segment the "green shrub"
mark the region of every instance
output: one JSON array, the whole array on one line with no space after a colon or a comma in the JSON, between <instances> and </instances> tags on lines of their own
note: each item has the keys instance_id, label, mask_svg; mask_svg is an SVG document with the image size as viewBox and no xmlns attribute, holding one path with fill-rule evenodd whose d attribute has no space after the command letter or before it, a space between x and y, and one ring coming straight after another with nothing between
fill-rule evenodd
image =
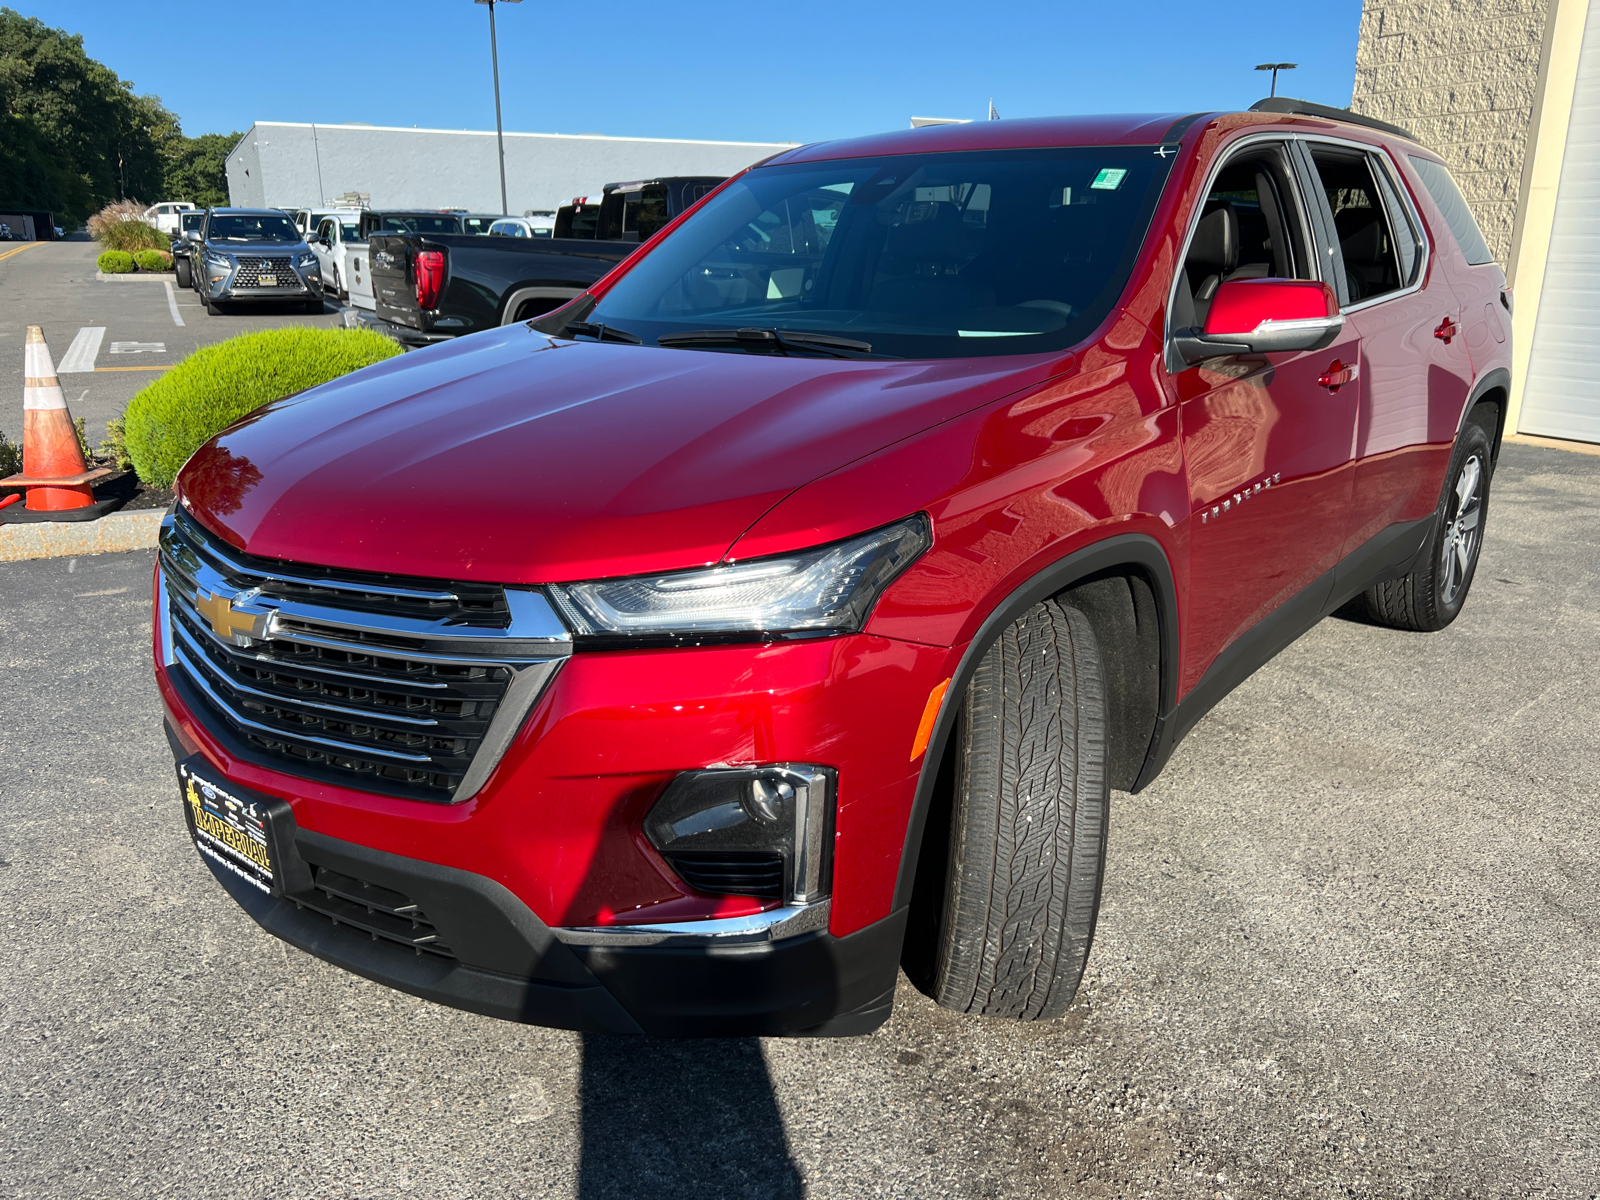
<instances>
[{"instance_id":1,"label":"green shrub","mask_svg":"<svg viewBox=\"0 0 1600 1200\"><path fill-rule=\"evenodd\" d=\"M101 253L97 258L97 267L100 272L108 274L120 274L133 272L135 264L134 256L124 251L118 250L108 250Z\"/></svg>"},{"instance_id":2,"label":"green shrub","mask_svg":"<svg viewBox=\"0 0 1600 1200\"><path fill-rule=\"evenodd\" d=\"M144 206L136 200L124 200L108 205L89 218L88 227L91 234L107 250L132 252L144 249L166 249L170 239L142 217Z\"/></svg>"},{"instance_id":3,"label":"green shrub","mask_svg":"<svg viewBox=\"0 0 1600 1200\"><path fill-rule=\"evenodd\" d=\"M0 430L0 478L22 473L23 468L22 449L19 444L10 442Z\"/></svg>"},{"instance_id":4,"label":"green shrub","mask_svg":"<svg viewBox=\"0 0 1600 1200\"><path fill-rule=\"evenodd\" d=\"M127 450L124 420L120 418L110 418L107 422L107 432L99 447L99 456L113 462L118 470L127 470L132 468L133 464Z\"/></svg>"},{"instance_id":5,"label":"green shrub","mask_svg":"<svg viewBox=\"0 0 1600 1200\"><path fill-rule=\"evenodd\" d=\"M153 272L162 272L172 270L172 256L168 251L160 250L142 250L133 254L133 260L142 271Z\"/></svg>"},{"instance_id":6,"label":"green shrub","mask_svg":"<svg viewBox=\"0 0 1600 1200\"><path fill-rule=\"evenodd\" d=\"M195 352L133 397L124 416L125 447L139 477L153 486L169 487L183 464L206 440L261 406L401 353L398 344L369 330L285 327L237 336Z\"/></svg>"}]
</instances>

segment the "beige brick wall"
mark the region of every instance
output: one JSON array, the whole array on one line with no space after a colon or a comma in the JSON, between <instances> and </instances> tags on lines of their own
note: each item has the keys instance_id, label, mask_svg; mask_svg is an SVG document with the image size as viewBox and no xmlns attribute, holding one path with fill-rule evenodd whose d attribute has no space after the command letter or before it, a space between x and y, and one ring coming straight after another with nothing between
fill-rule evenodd
<instances>
[{"instance_id":1,"label":"beige brick wall","mask_svg":"<svg viewBox=\"0 0 1600 1200\"><path fill-rule=\"evenodd\" d=\"M1472 207L1489 244L1503 266L1508 258L1537 84L1549 0L1364 0L1359 36L1352 110L1405 127L1446 160Z\"/></svg>"}]
</instances>

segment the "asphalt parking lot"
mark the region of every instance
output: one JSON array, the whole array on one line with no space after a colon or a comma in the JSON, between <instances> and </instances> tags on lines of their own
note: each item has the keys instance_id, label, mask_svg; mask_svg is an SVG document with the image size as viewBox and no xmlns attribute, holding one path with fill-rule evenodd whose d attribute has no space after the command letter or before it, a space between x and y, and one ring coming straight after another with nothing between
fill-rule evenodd
<instances>
[{"instance_id":1,"label":"asphalt parking lot","mask_svg":"<svg viewBox=\"0 0 1600 1200\"><path fill-rule=\"evenodd\" d=\"M1065 1020L1028 1026L968 1019L938 1009L904 983L895 1017L872 1037L835 1041L638 1042L522 1027L436 1007L343 973L265 936L223 894L186 840L148 663L148 552L0 566L0 661L7 684L0 759L0 1196L7 1197L939 1197L1589 1197L1600 1193L1600 746L1600 457L1508 444L1497 476L1481 569L1463 618L1441 635L1409 635L1330 618L1245 685L1197 728L1153 788L1114 800L1108 886L1085 986ZM111 321L135 301L118 293L105 299Z\"/></svg>"},{"instance_id":2,"label":"asphalt parking lot","mask_svg":"<svg viewBox=\"0 0 1600 1200\"><path fill-rule=\"evenodd\" d=\"M95 259L101 247L81 234L66 242L34 244L0 262L0 293L9 298L0 308L0 380L21 380L24 335L28 325L40 325L44 330L72 416L84 419L92 447L104 437L106 419L119 416L132 396L159 374L158 368L172 365L195 349L246 331L295 324L336 327L345 324L344 312L331 299L320 317L279 304L209 316L193 290L166 287L160 279L140 275L103 281L96 278ZM21 434L21 384L12 396L0 396L0 429L16 442ZM103 329L95 358L67 364L68 353L81 329Z\"/></svg>"}]
</instances>

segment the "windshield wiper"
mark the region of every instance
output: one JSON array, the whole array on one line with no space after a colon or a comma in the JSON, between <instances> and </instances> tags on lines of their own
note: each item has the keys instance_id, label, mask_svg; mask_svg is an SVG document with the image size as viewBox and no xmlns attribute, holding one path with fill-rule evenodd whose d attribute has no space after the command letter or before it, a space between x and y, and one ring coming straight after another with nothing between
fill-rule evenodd
<instances>
[{"instance_id":1,"label":"windshield wiper","mask_svg":"<svg viewBox=\"0 0 1600 1200\"><path fill-rule=\"evenodd\" d=\"M567 324L564 331L590 337L602 342L608 340L637 345L642 344L642 339L632 333L603 324L584 321L572 321Z\"/></svg>"},{"instance_id":2,"label":"windshield wiper","mask_svg":"<svg viewBox=\"0 0 1600 1200\"><path fill-rule=\"evenodd\" d=\"M659 346L668 347L707 345L723 345L754 349L771 347L786 355L792 350L809 350L839 358L850 358L872 353L872 344L826 334L770 328L740 328L732 329L688 331L661 335L656 339Z\"/></svg>"}]
</instances>

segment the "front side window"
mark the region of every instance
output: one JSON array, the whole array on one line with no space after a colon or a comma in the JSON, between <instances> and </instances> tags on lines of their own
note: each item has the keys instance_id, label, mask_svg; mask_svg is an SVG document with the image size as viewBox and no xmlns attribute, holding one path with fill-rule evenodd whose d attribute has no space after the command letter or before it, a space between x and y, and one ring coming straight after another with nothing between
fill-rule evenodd
<instances>
[{"instance_id":1,"label":"front side window","mask_svg":"<svg viewBox=\"0 0 1600 1200\"><path fill-rule=\"evenodd\" d=\"M1401 265L1387 204L1376 180L1370 158L1365 152L1315 144L1311 145L1311 155L1332 216L1342 259L1348 302L1352 305L1372 300L1401 289L1409 280Z\"/></svg>"},{"instance_id":2,"label":"front side window","mask_svg":"<svg viewBox=\"0 0 1600 1200\"><path fill-rule=\"evenodd\" d=\"M1121 294L1167 176L1170 162L1144 146L988 151L806 163L757 169L719 193L605 295L589 319L651 341L673 333L753 327L837 336L872 345L873 352L901 357L966 357L1063 349L1089 335Z\"/></svg>"},{"instance_id":3,"label":"front side window","mask_svg":"<svg viewBox=\"0 0 1600 1200\"><path fill-rule=\"evenodd\" d=\"M324 220L318 227L316 235L319 240L324 240L330 242L333 240L334 221L329 220Z\"/></svg>"},{"instance_id":4,"label":"front side window","mask_svg":"<svg viewBox=\"0 0 1600 1200\"><path fill-rule=\"evenodd\" d=\"M1318 279L1305 221L1282 145L1270 143L1246 147L1229 158L1213 179L1188 244L1174 291L1172 328L1203 327L1218 287L1229 281L1261 278Z\"/></svg>"},{"instance_id":5,"label":"front side window","mask_svg":"<svg viewBox=\"0 0 1600 1200\"><path fill-rule=\"evenodd\" d=\"M1469 264L1480 265L1493 262L1494 258L1468 205L1448 169L1435 161L1418 156L1410 156L1410 161L1432 199L1439 209Z\"/></svg>"},{"instance_id":6,"label":"front side window","mask_svg":"<svg viewBox=\"0 0 1600 1200\"><path fill-rule=\"evenodd\" d=\"M240 242L278 242L295 243L302 240L302 233L286 215L213 215L207 231L208 239L215 241Z\"/></svg>"}]
</instances>

